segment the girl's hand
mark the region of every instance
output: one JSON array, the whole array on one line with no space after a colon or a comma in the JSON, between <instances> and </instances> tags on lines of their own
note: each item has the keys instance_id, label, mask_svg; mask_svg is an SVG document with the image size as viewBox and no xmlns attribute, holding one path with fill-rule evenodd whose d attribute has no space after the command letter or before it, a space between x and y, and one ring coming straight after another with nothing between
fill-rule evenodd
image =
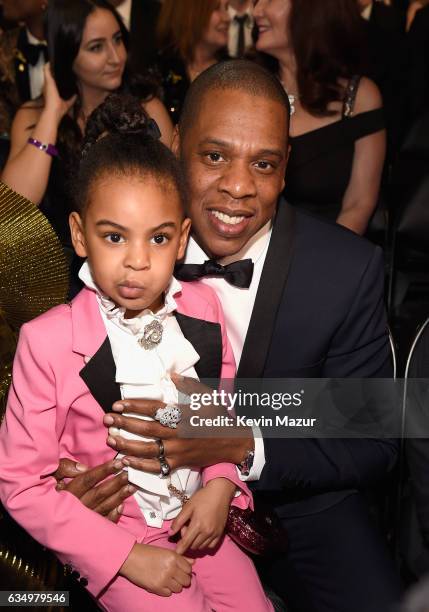
<instances>
[{"instance_id":1,"label":"girl's hand","mask_svg":"<svg viewBox=\"0 0 429 612\"><path fill-rule=\"evenodd\" d=\"M60 97L55 80L52 75L49 62L47 62L44 67L44 81L43 94L45 101L45 110L54 114L58 122L65 116L76 101L77 95L72 96L69 100L64 100Z\"/></svg>"},{"instance_id":2,"label":"girl's hand","mask_svg":"<svg viewBox=\"0 0 429 612\"><path fill-rule=\"evenodd\" d=\"M178 593L182 591L183 587L188 587L191 582L191 578L192 566L195 560L186 558L178 554L174 551L155 546L136 543L133 547L128 557L122 566L119 573L136 585L160 596L167 597L173 593Z\"/></svg>"},{"instance_id":3,"label":"girl's hand","mask_svg":"<svg viewBox=\"0 0 429 612\"><path fill-rule=\"evenodd\" d=\"M204 488L197 491L185 505L181 512L174 520L170 529L170 536L180 532L182 537L176 548L177 554L182 554L189 549L212 549L217 546L224 532L230 505L235 493L236 488L235 484L225 478L216 478L208 483Z\"/></svg>"}]
</instances>

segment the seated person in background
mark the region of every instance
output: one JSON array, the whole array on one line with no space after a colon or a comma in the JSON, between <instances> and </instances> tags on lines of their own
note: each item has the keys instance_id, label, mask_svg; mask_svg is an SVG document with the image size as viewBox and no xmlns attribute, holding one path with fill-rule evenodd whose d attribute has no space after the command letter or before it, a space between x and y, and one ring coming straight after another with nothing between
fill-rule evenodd
<instances>
[{"instance_id":1,"label":"seated person in background","mask_svg":"<svg viewBox=\"0 0 429 612\"><path fill-rule=\"evenodd\" d=\"M151 65L156 58L156 26L161 6L161 0L109 0L111 4L115 7L123 20L125 26L129 32L129 64L132 72L140 73Z\"/></svg>"},{"instance_id":2,"label":"seated person in background","mask_svg":"<svg viewBox=\"0 0 429 612\"><path fill-rule=\"evenodd\" d=\"M254 17L258 31L257 50L269 55L277 61L277 74L289 96L291 104L290 152L285 196L291 204L332 220L363 235L377 204L385 155L386 139L380 92L373 82L362 76L360 50L362 24L356 0L261 0L256 0L254 8Z\"/></svg>"},{"instance_id":3,"label":"seated person in background","mask_svg":"<svg viewBox=\"0 0 429 612\"><path fill-rule=\"evenodd\" d=\"M206 612L210 611L272 612L250 558L223 532L231 502L244 510L251 504L251 496L233 464L214 465L204 470L186 469L172 472L159 451L159 474L139 473L139 487L126 503L118 526L107 521L68 493L55 491L55 479L39 477L51 473L62 452L82 462L96 463L112 459L116 454L106 443L100 400L108 410L113 399L131 397L147 388L154 405L177 392L169 376L173 368L187 375L232 378L235 372L233 355L227 339L220 303L211 288L189 283L179 284L172 276L175 260L184 256L190 224L183 211L184 186L179 164L170 150L155 139L140 104L129 107L116 95L93 114L91 136L85 143L75 186L77 211L70 215L73 244L79 256L88 258L80 272L86 286L71 304L60 305L23 326L19 339L5 419L0 431L0 499L13 518L37 540L79 571L100 607L113 612L159 610ZM170 423L180 420L176 409L170 408ZM180 532L178 544L170 539ZM118 458L116 468L124 467Z\"/></svg>"},{"instance_id":4,"label":"seated person in background","mask_svg":"<svg viewBox=\"0 0 429 612\"><path fill-rule=\"evenodd\" d=\"M365 75L374 81L381 91L386 118L387 132L389 144L389 152L394 156L398 147L401 134L401 123L399 116L403 109L405 90L405 63L404 59L405 43L405 14L395 6L372 0L359 0L365 33Z\"/></svg>"},{"instance_id":5,"label":"seated person in background","mask_svg":"<svg viewBox=\"0 0 429 612\"><path fill-rule=\"evenodd\" d=\"M230 19L227 0L168 0L164 0L161 11L158 26L158 44L159 50L158 69L161 74L164 92L164 101L174 123L178 122L186 92L191 82L202 72L210 66L225 58L227 53L228 36Z\"/></svg>"},{"instance_id":6,"label":"seated person in background","mask_svg":"<svg viewBox=\"0 0 429 612\"><path fill-rule=\"evenodd\" d=\"M44 38L43 20L48 4L47 0L3 0L2 5L4 18L17 23L17 27L4 32L0 31L0 136L9 134L13 118L20 105L28 100L37 98L41 95L43 86L43 68L47 58L47 48Z\"/></svg>"},{"instance_id":7,"label":"seated person in background","mask_svg":"<svg viewBox=\"0 0 429 612\"><path fill-rule=\"evenodd\" d=\"M253 17L253 4L252 0L229 0L229 6L230 26L229 30L228 53L231 58L241 58L245 56L247 52L253 47L253 37L252 32L254 24Z\"/></svg>"},{"instance_id":8,"label":"seated person in background","mask_svg":"<svg viewBox=\"0 0 429 612\"><path fill-rule=\"evenodd\" d=\"M380 250L353 233L290 206L280 196L284 187L288 147L289 102L279 80L254 62L234 60L213 65L190 85L174 144L186 173L189 195L187 209L193 225L184 265L176 270L176 276L198 278L217 292L224 309L227 328L238 367L238 378L379 378L391 376L389 341L383 303L383 258ZM363 492L384 482L397 457L397 442L387 439L274 438L243 427L236 438L208 437L188 439L180 427L168 430L158 423L127 418L116 410L105 417L106 428L114 427L107 443L126 456L133 468L159 473L158 444L126 440L117 434L117 428L139 435L163 439L166 460L172 467L208 465L224 461L239 464L243 480L251 480L255 495L270 500L288 534L288 552L269 559L263 569L265 580L284 598L291 612L386 612L400 599L400 583L382 540L370 520ZM83 502L116 520L125 493L123 480L110 480L88 491L114 469L112 464L95 467L86 474L74 469L61 474L78 477L64 487L81 498ZM153 406L143 400L128 400L127 412L153 416Z\"/></svg>"},{"instance_id":9,"label":"seated person in background","mask_svg":"<svg viewBox=\"0 0 429 612\"><path fill-rule=\"evenodd\" d=\"M16 26L4 31L0 28L0 173L6 162L10 148L10 132L13 119L17 110L25 101L39 97L43 86L43 69L47 55L47 48L44 38L43 19L47 4L47 0L4 0L2 3L3 17Z\"/></svg>"},{"instance_id":10,"label":"seated person in background","mask_svg":"<svg viewBox=\"0 0 429 612\"><path fill-rule=\"evenodd\" d=\"M88 117L111 92L127 90L128 84L126 68L127 54L127 32L116 12L106 0L51 0L49 4L47 36L49 51L50 65L45 66L45 85L43 98L24 105L18 112L13 122L10 155L2 175L4 182L36 204L48 218L65 246L71 247L68 221L71 205L69 183L78 159L82 139ZM142 103L145 109L157 122L161 130L163 143L170 144L172 125L163 105L154 95L153 86L148 84L146 95Z\"/></svg>"}]
</instances>

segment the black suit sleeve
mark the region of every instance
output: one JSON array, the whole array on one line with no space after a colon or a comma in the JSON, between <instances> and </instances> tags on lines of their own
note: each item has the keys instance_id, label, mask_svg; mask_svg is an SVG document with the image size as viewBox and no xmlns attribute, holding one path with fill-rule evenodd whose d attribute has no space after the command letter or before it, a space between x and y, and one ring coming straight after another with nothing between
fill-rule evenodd
<instances>
[{"instance_id":1,"label":"black suit sleeve","mask_svg":"<svg viewBox=\"0 0 429 612\"><path fill-rule=\"evenodd\" d=\"M351 488L366 488L381 480L396 462L398 446L397 441L390 439L281 439L264 438L265 465L255 489L273 491L273 490L299 488L307 494ZM357 284L357 289L341 325L333 337L321 377L338 378L392 377L390 352L383 301L383 264L380 250L376 248Z\"/></svg>"}]
</instances>

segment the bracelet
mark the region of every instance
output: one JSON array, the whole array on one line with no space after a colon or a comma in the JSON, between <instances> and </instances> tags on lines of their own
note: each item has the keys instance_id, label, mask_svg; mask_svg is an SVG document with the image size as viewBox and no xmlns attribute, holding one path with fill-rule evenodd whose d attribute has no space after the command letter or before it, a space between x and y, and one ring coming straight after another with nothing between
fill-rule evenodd
<instances>
[{"instance_id":1,"label":"bracelet","mask_svg":"<svg viewBox=\"0 0 429 612\"><path fill-rule=\"evenodd\" d=\"M30 137L27 142L40 150L53 157L59 156L58 155L58 151L56 147L54 145L50 144L44 144L41 142L35 139Z\"/></svg>"}]
</instances>

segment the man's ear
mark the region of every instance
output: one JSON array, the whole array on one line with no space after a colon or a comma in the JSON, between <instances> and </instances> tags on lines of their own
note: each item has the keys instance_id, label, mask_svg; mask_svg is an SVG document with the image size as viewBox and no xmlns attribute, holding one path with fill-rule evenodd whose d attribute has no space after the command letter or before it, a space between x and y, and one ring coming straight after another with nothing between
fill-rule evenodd
<instances>
[{"instance_id":1,"label":"man's ear","mask_svg":"<svg viewBox=\"0 0 429 612\"><path fill-rule=\"evenodd\" d=\"M87 257L86 243L83 228L83 223L80 215L76 212L72 212L69 217L69 223L72 241L76 254L80 257Z\"/></svg>"},{"instance_id":2,"label":"man's ear","mask_svg":"<svg viewBox=\"0 0 429 612\"><path fill-rule=\"evenodd\" d=\"M182 223L181 228L181 234L179 243L179 247L177 256L177 260L180 260L184 258L188 241L190 231L191 227L191 221L189 218L185 218Z\"/></svg>"},{"instance_id":3,"label":"man's ear","mask_svg":"<svg viewBox=\"0 0 429 612\"><path fill-rule=\"evenodd\" d=\"M176 155L174 156L179 157L180 147L180 138L178 126L176 125L174 128L171 146L172 152Z\"/></svg>"}]
</instances>

